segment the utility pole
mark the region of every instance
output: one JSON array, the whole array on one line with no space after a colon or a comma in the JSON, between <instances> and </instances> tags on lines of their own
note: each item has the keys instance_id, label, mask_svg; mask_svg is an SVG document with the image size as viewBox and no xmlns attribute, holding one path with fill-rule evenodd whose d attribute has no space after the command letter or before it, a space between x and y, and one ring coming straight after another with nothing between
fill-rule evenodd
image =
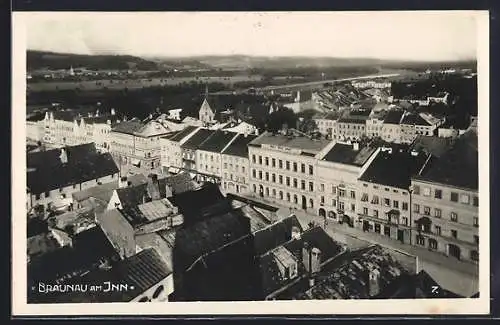
<instances>
[{"instance_id":1,"label":"utility pole","mask_svg":"<svg viewBox=\"0 0 500 325\"><path fill-rule=\"evenodd\" d=\"M409 213L410 229L410 245L412 245L412 235L413 221L412 216L413 208L412 201L413 187L414 186L410 185L409 189L408 189L410 201L409 202L410 205L409 208L410 215Z\"/></svg>"}]
</instances>

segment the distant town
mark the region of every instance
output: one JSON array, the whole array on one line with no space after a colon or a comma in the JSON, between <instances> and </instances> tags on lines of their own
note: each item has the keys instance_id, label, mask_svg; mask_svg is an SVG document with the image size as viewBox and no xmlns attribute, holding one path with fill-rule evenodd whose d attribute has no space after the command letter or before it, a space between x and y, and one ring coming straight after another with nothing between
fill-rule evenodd
<instances>
[{"instance_id":1,"label":"distant town","mask_svg":"<svg viewBox=\"0 0 500 325\"><path fill-rule=\"evenodd\" d=\"M224 69L214 68L205 62L160 63L137 61L134 65L105 69L89 65L89 58L64 58L65 67L47 68L46 58L36 53L28 56L26 137L27 163L28 303L191 301L440 298L478 297L479 232L477 76L475 66L424 64L406 69L402 64L385 66L292 68Z\"/></svg>"}]
</instances>

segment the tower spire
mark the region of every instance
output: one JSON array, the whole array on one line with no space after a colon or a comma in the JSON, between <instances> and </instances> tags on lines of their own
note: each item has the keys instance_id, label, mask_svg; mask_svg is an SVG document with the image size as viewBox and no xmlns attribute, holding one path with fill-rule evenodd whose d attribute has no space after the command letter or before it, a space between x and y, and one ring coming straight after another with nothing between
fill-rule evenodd
<instances>
[{"instance_id":1,"label":"tower spire","mask_svg":"<svg viewBox=\"0 0 500 325\"><path fill-rule=\"evenodd\" d=\"M205 87L205 98L208 98L209 91L208 88L208 84L206 84Z\"/></svg>"}]
</instances>

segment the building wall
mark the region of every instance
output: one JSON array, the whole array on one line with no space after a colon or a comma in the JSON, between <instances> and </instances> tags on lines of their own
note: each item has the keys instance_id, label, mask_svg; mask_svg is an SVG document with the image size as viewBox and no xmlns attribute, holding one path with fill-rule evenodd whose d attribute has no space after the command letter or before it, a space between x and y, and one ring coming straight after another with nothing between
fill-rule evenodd
<instances>
[{"instance_id":1,"label":"building wall","mask_svg":"<svg viewBox=\"0 0 500 325\"><path fill-rule=\"evenodd\" d=\"M189 170L193 170L198 171L197 158L197 154L196 150L181 148L182 162L182 168L189 171Z\"/></svg>"},{"instance_id":2,"label":"building wall","mask_svg":"<svg viewBox=\"0 0 500 325\"><path fill-rule=\"evenodd\" d=\"M178 168L182 167L182 151L179 142L168 140L170 139L162 138L160 140L161 152L161 156L160 158L162 168L176 167Z\"/></svg>"},{"instance_id":3,"label":"building wall","mask_svg":"<svg viewBox=\"0 0 500 325\"><path fill-rule=\"evenodd\" d=\"M478 252L478 242L479 238L478 227L479 227L478 194L475 190L462 189L434 183L412 180L414 190L412 195L414 220L423 217L429 218L431 222L430 228L420 232L415 231L414 243L420 246L424 246L442 253L449 255L454 255L450 251L450 245L457 245L460 249L460 258L464 260L473 260L471 252ZM458 203L451 200L452 192L457 195ZM430 247L432 239L437 242L437 247ZM421 235L424 239L417 241L416 235ZM456 238L455 238L451 231L456 231Z\"/></svg>"},{"instance_id":4,"label":"building wall","mask_svg":"<svg viewBox=\"0 0 500 325\"><path fill-rule=\"evenodd\" d=\"M251 193L254 195L263 197L274 202L294 208L301 209L305 206L308 211L317 211L317 205L315 191L315 178L317 174L316 165L316 161L314 157L309 157L286 151L275 150L268 148L260 148L249 146L250 181ZM298 168L294 172L294 162ZM287 170L287 161L290 167ZM304 172L302 172L302 166L304 166Z\"/></svg>"},{"instance_id":5,"label":"building wall","mask_svg":"<svg viewBox=\"0 0 500 325\"><path fill-rule=\"evenodd\" d=\"M155 168L160 166L161 151L160 136L148 137L141 137L125 133L110 131L110 152L114 158L121 162L122 165L127 165L131 164L136 160L140 161L141 167L150 168Z\"/></svg>"},{"instance_id":6,"label":"building wall","mask_svg":"<svg viewBox=\"0 0 500 325\"><path fill-rule=\"evenodd\" d=\"M204 100L200 108L199 113L199 119L202 123L206 124L207 123L211 123L214 121L215 115L214 111L212 109L206 100Z\"/></svg>"},{"instance_id":7,"label":"building wall","mask_svg":"<svg viewBox=\"0 0 500 325\"><path fill-rule=\"evenodd\" d=\"M333 130L333 139L350 140L356 140L366 135L366 123L349 123L341 122L337 121Z\"/></svg>"},{"instance_id":8,"label":"building wall","mask_svg":"<svg viewBox=\"0 0 500 325\"><path fill-rule=\"evenodd\" d=\"M224 192L229 193L234 193L238 194L250 192L249 175L250 177L250 168L249 159L246 157L227 155L222 154L222 188Z\"/></svg>"},{"instance_id":9,"label":"building wall","mask_svg":"<svg viewBox=\"0 0 500 325\"><path fill-rule=\"evenodd\" d=\"M335 125L335 121L334 120L326 119L314 119L314 121L315 121L320 133L323 135L332 135L333 129Z\"/></svg>"},{"instance_id":10,"label":"building wall","mask_svg":"<svg viewBox=\"0 0 500 325\"><path fill-rule=\"evenodd\" d=\"M425 126L417 125L401 124L401 142L404 143L410 143L414 141L418 135L424 135L429 136L433 135L433 131L435 130L435 126Z\"/></svg>"},{"instance_id":11,"label":"building wall","mask_svg":"<svg viewBox=\"0 0 500 325\"><path fill-rule=\"evenodd\" d=\"M379 136L382 137L384 131L384 127L383 120L375 119L376 118L372 119L368 119L366 122L366 136L370 138Z\"/></svg>"},{"instance_id":12,"label":"building wall","mask_svg":"<svg viewBox=\"0 0 500 325\"><path fill-rule=\"evenodd\" d=\"M402 141L402 135L401 126L398 124L388 124L384 123L383 125L382 132L382 139L387 142L397 143L401 143Z\"/></svg>"},{"instance_id":13,"label":"building wall","mask_svg":"<svg viewBox=\"0 0 500 325\"><path fill-rule=\"evenodd\" d=\"M200 150L196 150L196 169L198 173L206 175L215 176L219 181L222 177L222 155L219 153L212 152ZM205 180L203 175L202 177L200 174L201 180Z\"/></svg>"},{"instance_id":14,"label":"building wall","mask_svg":"<svg viewBox=\"0 0 500 325\"><path fill-rule=\"evenodd\" d=\"M29 207L38 205L42 205L46 207L51 203L56 206L62 205L65 201L64 200L72 199L72 194L98 185L98 181L103 184L116 180L119 174L110 175L96 179L90 180L84 182L71 185L60 189L55 189L47 192L36 194L38 193L29 193Z\"/></svg>"},{"instance_id":15,"label":"building wall","mask_svg":"<svg viewBox=\"0 0 500 325\"><path fill-rule=\"evenodd\" d=\"M170 294L174 292L173 274L170 274L164 279L158 283L147 290L143 293L130 301L132 302L168 302L168 298Z\"/></svg>"}]
</instances>

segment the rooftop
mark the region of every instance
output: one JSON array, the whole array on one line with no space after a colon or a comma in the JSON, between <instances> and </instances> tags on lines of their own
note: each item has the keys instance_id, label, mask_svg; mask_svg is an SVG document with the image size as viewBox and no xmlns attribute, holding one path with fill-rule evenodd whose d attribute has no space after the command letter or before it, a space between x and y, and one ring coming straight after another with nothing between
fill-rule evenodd
<instances>
[{"instance_id":1,"label":"rooftop","mask_svg":"<svg viewBox=\"0 0 500 325\"><path fill-rule=\"evenodd\" d=\"M418 114L405 114L401 122L401 124L412 125L427 126L429 126L432 125L428 122Z\"/></svg>"},{"instance_id":2,"label":"rooftop","mask_svg":"<svg viewBox=\"0 0 500 325\"><path fill-rule=\"evenodd\" d=\"M330 141L325 139L312 139L308 137L304 136L298 136L296 135L288 136L280 134L273 135L273 134L269 132L265 132L248 144L251 146L257 146L268 145L287 148L296 149L302 151L302 153L310 153L316 155L330 143Z\"/></svg>"},{"instance_id":3,"label":"rooftop","mask_svg":"<svg viewBox=\"0 0 500 325\"><path fill-rule=\"evenodd\" d=\"M144 125L144 123L138 119L135 118L127 121L123 121L115 126L111 131L116 132L128 134L132 135L141 130L141 129Z\"/></svg>"},{"instance_id":4,"label":"rooftop","mask_svg":"<svg viewBox=\"0 0 500 325\"><path fill-rule=\"evenodd\" d=\"M114 181L92 187L85 190L73 193L72 196L75 201L80 202L93 197L107 203L110 201L113 191L119 188L119 180ZM131 183L131 186L134 186L147 183L147 178L142 174L136 174L131 176L127 177L127 181Z\"/></svg>"},{"instance_id":5,"label":"rooftop","mask_svg":"<svg viewBox=\"0 0 500 325\"><path fill-rule=\"evenodd\" d=\"M357 166L363 166L373 154L377 149L376 147L366 146L354 151L354 145L337 143L332 147L332 149L320 160L332 162L352 165Z\"/></svg>"},{"instance_id":6,"label":"rooftop","mask_svg":"<svg viewBox=\"0 0 500 325\"><path fill-rule=\"evenodd\" d=\"M299 221L296 216L292 215L282 220L276 222L254 233L254 237L255 249L257 255L261 255L266 253L271 250L291 240L292 228L296 227L300 231L302 231L302 227Z\"/></svg>"},{"instance_id":7,"label":"rooftop","mask_svg":"<svg viewBox=\"0 0 500 325\"><path fill-rule=\"evenodd\" d=\"M227 131L217 130L209 137L205 141L201 143L198 149L204 151L220 153L224 148L237 134L233 132Z\"/></svg>"},{"instance_id":8,"label":"rooftop","mask_svg":"<svg viewBox=\"0 0 500 325\"><path fill-rule=\"evenodd\" d=\"M362 181L404 189L408 189L411 183L411 177L417 174L427 161L428 155L421 153L415 156L406 151L394 151L391 153L381 150L359 179Z\"/></svg>"},{"instance_id":9,"label":"rooftop","mask_svg":"<svg viewBox=\"0 0 500 325\"><path fill-rule=\"evenodd\" d=\"M171 141L179 142L197 129L197 127L188 125L187 127L186 127L182 130L167 138Z\"/></svg>"},{"instance_id":10,"label":"rooftop","mask_svg":"<svg viewBox=\"0 0 500 325\"><path fill-rule=\"evenodd\" d=\"M397 111L393 110L395 111L388 111L386 115L384 121L385 124L400 124L404 111Z\"/></svg>"},{"instance_id":11,"label":"rooftop","mask_svg":"<svg viewBox=\"0 0 500 325\"><path fill-rule=\"evenodd\" d=\"M185 149L196 150L206 139L212 135L215 131L201 128L195 133L186 141L181 145L181 148Z\"/></svg>"},{"instance_id":12,"label":"rooftop","mask_svg":"<svg viewBox=\"0 0 500 325\"><path fill-rule=\"evenodd\" d=\"M417 179L439 183L467 189L478 190L479 169L477 136L475 132L469 131L457 139L450 149L440 156L433 159L423 168L419 174L415 175L415 179Z\"/></svg>"},{"instance_id":13,"label":"rooftop","mask_svg":"<svg viewBox=\"0 0 500 325\"><path fill-rule=\"evenodd\" d=\"M446 138L434 136L430 136L418 135L416 139L413 142L410 147L410 150L423 151L434 156L439 157L449 150L453 142L452 138Z\"/></svg>"},{"instance_id":14,"label":"rooftop","mask_svg":"<svg viewBox=\"0 0 500 325\"><path fill-rule=\"evenodd\" d=\"M222 153L222 154L242 157L247 158L248 158L248 144L252 141L258 137L254 135L247 135L239 134L235 140L228 146L226 147Z\"/></svg>"},{"instance_id":15,"label":"rooftop","mask_svg":"<svg viewBox=\"0 0 500 325\"><path fill-rule=\"evenodd\" d=\"M109 153L99 153L96 148L94 143L65 147L67 161L65 164L61 159L62 150L58 149L36 152L27 153L27 185L31 193L38 194L48 191L82 183L86 181L97 179L118 173L119 169Z\"/></svg>"}]
</instances>

